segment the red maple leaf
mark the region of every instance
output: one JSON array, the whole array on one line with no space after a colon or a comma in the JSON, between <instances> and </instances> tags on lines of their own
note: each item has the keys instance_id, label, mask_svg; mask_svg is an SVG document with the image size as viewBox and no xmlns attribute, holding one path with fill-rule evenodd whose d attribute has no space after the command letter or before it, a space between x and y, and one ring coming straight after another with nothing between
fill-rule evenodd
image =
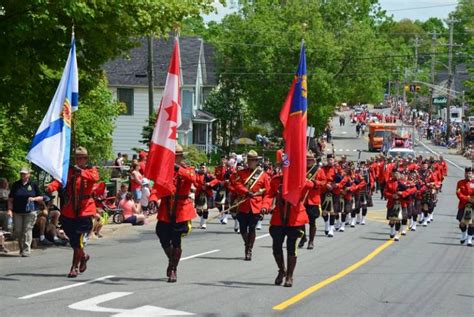
<instances>
[{"instance_id":1,"label":"red maple leaf","mask_svg":"<svg viewBox=\"0 0 474 317\"><path fill-rule=\"evenodd\" d=\"M168 114L168 119L167 121L177 122L177 115L178 105L173 101L171 106L170 106L164 109Z\"/></svg>"},{"instance_id":2,"label":"red maple leaf","mask_svg":"<svg viewBox=\"0 0 474 317\"><path fill-rule=\"evenodd\" d=\"M178 127L174 126L172 127L171 128L171 132L168 138L174 140L178 139L177 138L176 135L177 137L177 128Z\"/></svg>"}]
</instances>

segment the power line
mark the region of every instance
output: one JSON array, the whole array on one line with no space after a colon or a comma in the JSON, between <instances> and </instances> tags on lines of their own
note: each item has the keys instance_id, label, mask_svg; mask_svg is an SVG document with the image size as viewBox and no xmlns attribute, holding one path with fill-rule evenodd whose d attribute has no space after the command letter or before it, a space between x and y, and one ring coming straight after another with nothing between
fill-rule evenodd
<instances>
[{"instance_id":1,"label":"power line","mask_svg":"<svg viewBox=\"0 0 474 317\"><path fill-rule=\"evenodd\" d=\"M443 7L456 6L459 4L455 3L451 3L453 4L436 5L430 6L414 7L398 9L384 10L383 11L393 12L402 11L412 10L423 9L434 8Z\"/></svg>"}]
</instances>

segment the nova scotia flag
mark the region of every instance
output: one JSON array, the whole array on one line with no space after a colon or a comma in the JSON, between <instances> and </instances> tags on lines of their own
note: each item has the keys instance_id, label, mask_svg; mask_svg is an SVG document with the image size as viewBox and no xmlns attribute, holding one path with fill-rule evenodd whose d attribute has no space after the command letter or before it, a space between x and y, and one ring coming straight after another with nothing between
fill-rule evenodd
<instances>
[{"instance_id":1,"label":"nova scotia flag","mask_svg":"<svg viewBox=\"0 0 474 317\"><path fill-rule=\"evenodd\" d=\"M70 156L71 140L71 124L72 114L78 107L78 73L76 55L75 41L73 36L71 47L65 68L58 87L47 112L33 139L27 158L30 161L40 167L61 183L64 187L66 186Z\"/></svg>"}]
</instances>

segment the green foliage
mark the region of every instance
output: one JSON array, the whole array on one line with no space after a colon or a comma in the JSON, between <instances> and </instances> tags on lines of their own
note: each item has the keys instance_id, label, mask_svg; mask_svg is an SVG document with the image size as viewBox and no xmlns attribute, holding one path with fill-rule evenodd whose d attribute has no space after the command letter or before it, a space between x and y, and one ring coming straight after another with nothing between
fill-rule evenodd
<instances>
[{"instance_id":1,"label":"green foliage","mask_svg":"<svg viewBox=\"0 0 474 317\"><path fill-rule=\"evenodd\" d=\"M191 145L192 146L188 146L184 147L184 151L186 154L185 159L187 163L191 166L198 167L201 163L205 163L209 160L208 159L205 152L203 151L198 150L196 147Z\"/></svg>"},{"instance_id":2,"label":"green foliage","mask_svg":"<svg viewBox=\"0 0 474 317\"><path fill-rule=\"evenodd\" d=\"M242 101L243 99L242 92L231 83L227 81L223 81L220 86L213 90L209 95L203 108L213 114L217 119L217 124L214 125L217 133L220 137L217 144L221 145L224 149L228 150L232 140L239 136L243 125L243 121L247 121L247 115L245 106Z\"/></svg>"},{"instance_id":3,"label":"green foliage","mask_svg":"<svg viewBox=\"0 0 474 317\"><path fill-rule=\"evenodd\" d=\"M152 137L155 126L156 126L157 114L156 112L153 112L149 117L146 125L143 127L141 135L142 135L142 138L140 142L141 143L145 145L145 147L148 147Z\"/></svg>"},{"instance_id":4,"label":"green foliage","mask_svg":"<svg viewBox=\"0 0 474 317\"><path fill-rule=\"evenodd\" d=\"M212 8L213 0L148 0L70 1L66 0L48 1L41 0L19 1L0 0L0 115L0 175L14 177L19 166L25 164L25 157L32 138L52 99L65 63L70 45L71 31L74 24L77 49L77 57L80 74L79 109L77 113L77 142L88 147L94 160L110 158L111 148L111 134L118 107L113 101L107 90L101 67L106 61L126 52L137 44L136 39L141 36L152 34L158 37L165 37L179 25L184 18L197 16L202 12L209 12Z\"/></svg>"},{"instance_id":5,"label":"green foliage","mask_svg":"<svg viewBox=\"0 0 474 317\"><path fill-rule=\"evenodd\" d=\"M121 108L119 104L112 101L112 95L110 91L107 87L107 81L104 77L91 81L94 83L90 90L81 98L79 111L75 112L76 120L75 130L76 134L76 146L85 146L88 150L91 162L100 163L100 161L113 158L112 144L112 140L111 136L113 132L115 119L119 115ZM88 81L83 80L83 83Z\"/></svg>"},{"instance_id":6,"label":"green foliage","mask_svg":"<svg viewBox=\"0 0 474 317\"><path fill-rule=\"evenodd\" d=\"M250 117L260 122L267 122L281 129L278 115L297 67L301 38L305 39L307 56L308 86L308 120L321 132L336 105L345 102L353 103L360 102L376 103L382 101L384 84L390 77L386 70L395 70L403 62L385 57L394 54L393 49L387 35L380 31L389 21L380 10L377 1L369 0L334 1L291 1L261 0L245 5L241 14L226 16L220 24L209 25L205 35L217 48L221 80L238 85L247 106ZM302 27L304 22L308 26L305 33Z\"/></svg>"}]
</instances>

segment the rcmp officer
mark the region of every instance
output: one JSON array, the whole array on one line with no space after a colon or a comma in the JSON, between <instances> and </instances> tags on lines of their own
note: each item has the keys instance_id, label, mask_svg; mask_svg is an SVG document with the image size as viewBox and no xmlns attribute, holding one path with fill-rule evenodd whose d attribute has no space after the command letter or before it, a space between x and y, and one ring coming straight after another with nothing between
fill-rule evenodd
<instances>
[{"instance_id":1,"label":"rcmp officer","mask_svg":"<svg viewBox=\"0 0 474 317\"><path fill-rule=\"evenodd\" d=\"M86 234L92 230L92 218L96 213L96 206L94 200L91 196L94 184L99 181L99 173L96 168L87 166L88 158L88 151L83 147L78 147L75 152L75 165L69 168L66 188L62 188L60 182L55 180L47 186L47 192L51 193L55 191L59 191L61 200L61 216L60 221L65 232L69 238L70 244L74 251L73 256L72 265L68 277L73 278L77 277L78 273L83 273L87 268L87 262L90 257L85 251L84 239Z\"/></svg>"},{"instance_id":2,"label":"rcmp officer","mask_svg":"<svg viewBox=\"0 0 474 317\"><path fill-rule=\"evenodd\" d=\"M463 244L467 241L468 246L472 247L472 240L474 233L474 225L472 221L472 212L474 201L474 173L472 168L465 168L465 178L457 182L457 186L456 193L459 200L457 217L456 218L459 222L459 226L461 233L460 243Z\"/></svg>"},{"instance_id":3,"label":"rcmp officer","mask_svg":"<svg viewBox=\"0 0 474 317\"><path fill-rule=\"evenodd\" d=\"M235 194L240 196L240 200L235 202L238 206L238 211L237 218L239 222L240 232L245 245L245 260L250 261L252 257L252 250L256 236L256 226L261 217L261 212L263 196L269 185L268 177L264 171L258 164L260 158L255 150L251 150L247 155L247 161L248 167L241 170L237 171L236 175L232 180L232 184Z\"/></svg>"},{"instance_id":4,"label":"rcmp officer","mask_svg":"<svg viewBox=\"0 0 474 317\"><path fill-rule=\"evenodd\" d=\"M281 285L285 277L284 287L292 287L293 281L293 274L297 260L296 250L298 238L302 237L305 224L308 223L308 215L302 202L303 197L301 197L297 204L294 206L282 198L283 178L283 174L280 173L272 178L269 191L264 200L261 211L263 213L268 213L273 203L274 198L276 198L275 209L274 207L270 223L270 234L273 240L273 254L279 270L275 282L276 285ZM285 270L285 265L283 251L283 245L286 236L287 260L287 267ZM304 189L300 195L303 195Z\"/></svg>"},{"instance_id":5,"label":"rcmp officer","mask_svg":"<svg viewBox=\"0 0 474 317\"><path fill-rule=\"evenodd\" d=\"M182 254L181 239L191 231L191 221L196 215L192 200L188 197L191 191L191 187L196 181L195 169L184 164L184 157L183 148L177 143L175 155L174 179L175 191L170 195L161 198L161 203L157 214L158 221L156 225L156 233L160 241L160 243L169 261L167 270L168 282L172 283L177 281L177 268Z\"/></svg>"},{"instance_id":6,"label":"rcmp officer","mask_svg":"<svg viewBox=\"0 0 474 317\"><path fill-rule=\"evenodd\" d=\"M312 250L314 247L314 240L316 232L316 221L319 217L321 212L321 192L326 183L326 177L323 170L320 166L320 158L318 162L316 161L312 152L307 152L307 169L308 167L307 175L306 188L304 191L305 196L304 205L308 216L309 224L309 240L307 248ZM302 248L307 240L306 238L305 225L303 225L303 231L304 233L298 245L299 248Z\"/></svg>"}]
</instances>

